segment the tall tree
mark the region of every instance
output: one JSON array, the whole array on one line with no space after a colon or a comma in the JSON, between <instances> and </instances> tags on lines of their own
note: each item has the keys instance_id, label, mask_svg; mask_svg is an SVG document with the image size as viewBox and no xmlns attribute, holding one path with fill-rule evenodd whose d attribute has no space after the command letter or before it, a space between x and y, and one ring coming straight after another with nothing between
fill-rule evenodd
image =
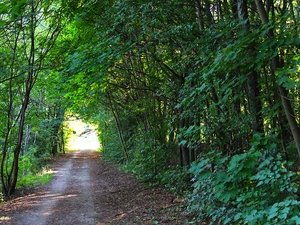
<instances>
[{"instance_id":1,"label":"tall tree","mask_svg":"<svg viewBox=\"0 0 300 225\"><path fill-rule=\"evenodd\" d=\"M1 17L5 19L5 23L3 23L1 33L2 38L1 43L5 55L4 62L4 68L6 72L1 78L1 82L6 87L2 91L2 96L6 96L7 101L3 110L6 116L1 122L5 127L1 132L1 136L4 137L2 148L0 173L3 192L7 197L14 193L17 184L18 172L19 156L22 149L25 125L28 106L30 102L31 94L39 74L46 66L44 62L45 58L52 47L60 31L60 20L59 3L29 0L18 2L13 1L2 3L6 10L1 12Z\"/></svg>"},{"instance_id":2,"label":"tall tree","mask_svg":"<svg viewBox=\"0 0 300 225\"><path fill-rule=\"evenodd\" d=\"M293 107L289 98L289 90L284 87L282 83L278 83L278 87L282 103L287 120L295 142L299 158L300 156L300 128L297 122ZM267 7L269 11L274 12L275 8L275 3L273 2L267 5L266 5L260 0L256 0L255 2L257 9L258 13L263 24L267 24L270 22L269 15L266 9ZM274 48L275 55L272 59L272 73L276 73L279 69L284 68L284 61L283 54L280 58L279 50ZM278 7L282 8L282 12L284 13L288 12L294 16L293 6L292 2L284 2L283 4L278 6ZM276 37L273 27L267 33L268 37L271 39L277 38ZM290 74L283 74L283 76L288 77ZM294 20L295 26L298 23Z\"/></svg>"}]
</instances>

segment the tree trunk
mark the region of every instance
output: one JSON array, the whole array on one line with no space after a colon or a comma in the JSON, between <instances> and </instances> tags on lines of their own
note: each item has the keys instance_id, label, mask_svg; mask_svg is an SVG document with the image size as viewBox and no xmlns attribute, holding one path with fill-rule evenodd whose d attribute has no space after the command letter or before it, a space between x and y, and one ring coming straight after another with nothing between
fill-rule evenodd
<instances>
[{"instance_id":1,"label":"tree trunk","mask_svg":"<svg viewBox=\"0 0 300 225\"><path fill-rule=\"evenodd\" d=\"M26 85L26 90L24 98L21 109L20 116L18 136L16 146L13 152L14 152L13 162L12 166L11 171L8 177L8 193L5 193L9 196L11 196L15 191L16 186L17 182L18 174L19 166L18 168L19 162L19 156L21 151L23 138L25 121L26 111L27 108L29 103L30 95L32 84L32 75L33 71L29 71L31 72L28 72L28 77Z\"/></svg>"},{"instance_id":2,"label":"tree trunk","mask_svg":"<svg viewBox=\"0 0 300 225\"><path fill-rule=\"evenodd\" d=\"M249 108L250 114L252 117L252 132L255 133L259 132L263 132L263 123L260 112L262 108L262 105L259 99L259 93L258 82L259 74L253 68L250 74L247 78L247 88L248 94ZM250 29L250 24L248 18L247 4L247 0L238 0L237 3L237 7L238 17L240 21L244 21L246 22L244 27L248 32ZM248 51L249 57L253 58L255 42L254 44L254 41L249 48Z\"/></svg>"},{"instance_id":3,"label":"tree trunk","mask_svg":"<svg viewBox=\"0 0 300 225\"><path fill-rule=\"evenodd\" d=\"M189 167L191 163L190 160L190 151L188 147L184 144L182 144L184 143L180 144L180 151L182 155L183 162L183 166L185 166ZM182 118L179 123L179 130L183 129L187 126L186 121L186 119ZM184 140L184 138L181 138L180 142Z\"/></svg>"},{"instance_id":4,"label":"tree trunk","mask_svg":"<svg viewBox=\"0 0 300 225\"><path fill-rule=\"evenodd\" d=\"M55 156L56 156L58 152L58 148L60 140L59 135L59 131L64 119L65 109L64 107L58 106L56 107L54 107L54 111L52 121L53 124L51 130L52 148L52 155Z\"/></svg>"},{"instance_id":5,"label":"tree trunk","mask_svg":"<svg viewBox=\"0 0 300 225\"><path fill-rule=\"evenodd\" d=\"M109 93L107 93L108 99L110 103L110 107L114 117L118 133L118 134L122 147L126 160L128 160L129 159L128 152L125 141L123 135L121 127L121 124L119 118L117 114L117 112L113 104L111 97Z\"/></svg>"},{"instance_id":6,"label":"tree trunk","mask_svg":"<svg viewBox=\"0 0 300 225\"><path fill-rule=\"evenodd\" d=\"M280 92L282 104L285 114L294 139L295 144L297 149L298 155L300 158L300 129L298 124L295 118L294 110L293 110L291 102L288 97L288 90L284 88L281 84L278 84L279 94ZM262 23L267 23L269 22L268 15L261 0L255 0L256 6ZM278 69L283 67L284 65L280 62L278 54L272 60L272 65L275 72ZM270 37L274 37L274 33L271 29L268 33L269 38Z\"/></svg>"}]
</instances>

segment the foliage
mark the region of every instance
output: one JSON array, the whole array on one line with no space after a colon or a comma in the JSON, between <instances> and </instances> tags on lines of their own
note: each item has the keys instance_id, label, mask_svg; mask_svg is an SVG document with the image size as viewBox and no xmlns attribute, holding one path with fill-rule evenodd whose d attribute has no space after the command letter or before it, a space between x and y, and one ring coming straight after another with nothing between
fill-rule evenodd
<instances>
[{"instance_id":1,"label":"foliage","mask_svg":"<svg viewBox=\"0 0 300 225\"><path fill-rule=\"evenodd\" d=\"M297 194L299 186L297 180L298 174L287 169L291 166L282 157L280 153L278 153L275 138L263 137L257 134L252 141L252 147L247 152L235 155L230 158L220 158L220 155L216 156L209 154L203 155L200 160L192 165L190 171L193 175L193 186L194 190L190 197L190 203L189 210L196 215L198 220L210 219L211 223L226 224L299 224L299 202ZM214 172L209 170L212 163L216 163Z\"/></svg>"},{"instance_id":2,"label":"foliage","mask_svg":"<svg viewBox=\"0 0 300 225\"><path fill-rule=\"evenodd\" d=\"M53 172L50 171L47 167L48 159L50 158L50 154L49 152L43 155L37 154L36 149L32 148L31 148L27 151L26 155L22 155L20 158L19 165L19 177L17 185L17 188L21 188L34 186L47 183L51 180L53 176ZM10 168L13 161L13 159L10 155L9 159L10 159L7 165L7 168Z\"/></svg>"},{"instance_id":3,"label":"foliage","mask_svg":"<svg viewBox=\"0 0 300 225\"><path fill-rule=\"evenodd\" d=\"M172 191L175 195L180 196L184 196L191 191L190 181L186 175L188 173L187 168L178 166L169 166L169 167L165 169L158 174L156 178L158 180L157 184L164 185L168 190Z\"/></svg>"},{"instance_id":4,"label":"foliage","mask_svg":"<svg viewBox=\"0 0 300 225\"><path fill-rule=\"evenodd\" d=\"M73 35L75 31L88 38L84 40L77 39L75 34L73 40L79 45L71 50L61 74L65 81L69 84L67 98L74 103L72 109L99 124L100 139L106 143L103 147L103 157L126 164L125 168L136 175L139 179L156 184L163 184L177 193L189 190L190 180L189 167L194 177L193 190L190 196L190 210L201 218L208 218L221 223L241 223L251 219L260 223L282 222L281 214L275 215L270 212L279 212L277 208L286 206L289 210L286 219L296 220L297 198L294 192L298 178L290 168L297 168L297 148L299 125L295 119L299 113L298 49L299 43L297 10L286 2L274 2L263 9L259 8L259 0L254 2L188 1L173 0L168 2L158 1L129 1L95 1L80 6L70 3L72 9L76 8L76 20L71 23L68 32ZM272 194L268 195L268 187L272 187ZM260 14L267 10L267 16Z\"/></svg>"},{"instance_id":5,"label":"foliage","mask_svg":"<svg viewBox=\"0 0 300 225\"><path fill-rule=\"evenodd\" d=\"M20 168L20 178L17 185L17 188L27 187L34 186L47 183L51 180L53 176L53 172L48 169L46 165L39 165L40 160L36 158L33 156L24 156L20 158L20 164L19 162Z\"/></svg>"},{"instance_id":6,"label":"foliage","mask_svg":"<svg viewBox=\"0 0 300 225\"><path fill-rule=\"evenodd\" d=\"M13 194L17 185L19 170L20 157L25 155L30 152L30 148L39 148L40 154L37 154L37 158L42 157L50 146L55 146L55 140L58 132L53 132L53 126L51 115L52 106L46 100L46 91L45 84L39 80L40 75L43 81L47 80L46 75L50 74L48 78L53 74L49 71L52 66L49 55L60 33L62 24L65 20L61 19L61 13L60 2L38 1L30 1L24 0L17 3L14 1L5 1L1 3L1 8L0 17L2 22L0 34L1 38L1 76L0 80L1 86L0 95L1 109L0 132L1 140L0 177L3 194L7 197ZM50 88L50 83L48 79L48 88Z\"/></svg>"},{"instance_id":7,"label":"foliage","mask_svg":"<svg viewBox=\"0 0 300 225\"><path fill-rule=\"evenodd\" d=\"M153 136L149 133L145 133L137 137L133 137L134 144L130 145L133 147L129 150L130 160L125 166L126 170L132 173L141 181L146 182L154 183L158 182L158 175L165 170L165 168L168 164L167 160L170 158L170 151L164 151L167 149L155 145L155 140ZM149 142L145 142L146 138Z\"/></svg>"},{"instance_id":8,"label":"foliage","mask_svg":"<svg viewBox=\"0 0 300 225\"><path fill-rule=\"evenodd\" d=\"M76 115L93 124L97 124L104 158L120 163L140 179L155 184L163 184L178 194L190 191L190 211L197 215L198 219L207 219L224 224L245 223L298 223L298 197L295 192L298 187L299 178L295 172L299 169L300 137L299 114L300 110L299 97L299 3L291 1L264 2L260 0L252 1L189 1L178 0L164 1L97 0L93 1L61 1L51 5L46 1L41 1L44 5L36 14L30 13L25 0L15 5L7 1L2 3L0 13L0 26L7 28L0 32L3 47L0 53L0 125L1 158L8 163L17 145L23 158L21 170L25 171L31 165L35 165L50 152L54 155L62 139L69 131L62 126L66 112ZM39 29L33 33L29 22L20 26L22 16L28 20L39 13L44 16L39 24L49 25L49 33L44 33ZM24 36L36 42L33 59L37 61L28 63L30 44ZM30 85L24 86L25 81L32 81ZM24 131L24 138L17 139ZM193 186L189 181L193 175ZM14 140L21 140L18 146ZM2 171L8 170L2 166Z\"/></svg>"}]
</instances>

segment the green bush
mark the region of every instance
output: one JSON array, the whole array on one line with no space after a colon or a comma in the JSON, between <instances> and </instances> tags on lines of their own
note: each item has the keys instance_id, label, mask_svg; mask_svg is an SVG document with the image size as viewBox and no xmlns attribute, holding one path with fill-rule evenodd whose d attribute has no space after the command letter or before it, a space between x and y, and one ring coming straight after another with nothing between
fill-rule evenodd
<instances>
[{"instance_id":1,"label":"green bush","mask_svg":"<svg viewBox=\"0 0 300 225\"><path fill-rule=\"evenodd\" d=\"M53 173L55 173L46 167L42 169L41 170L41 171L37 173L33 174L34 173L29 173L24 176L20 176L20 177L17 184L17 188L27 187L34 186L47 183L53 178Z\"/></svg>"},{"instance_id":2,"label":"green bush","mask_svg":"<svg viewBox=\"0 0 300 225\"><path fill-rule=\"evenodd\" d=\"M47 167L42 163L46 163L41 159L43 158L38 158L34 156L35 152L34 149L30 149L33 150L29 152L25 155L20 157L19 164L19 175L17 184L17 188L24 187L32 186L49 182L53 176L51 171L49 171ZM44 154L44 157L47 158L49 157L49 154Z\"/></svg>"},{"instance_id":3,"label":"green bush","mask_svg":"<svg viewBox=\"0 0 300 225\"><path fill-rule=\"evenodd\" d=\"M289 165L276 150L277 146L272 138L263 137L256 135L252 142L252 146L249 151L229 157L222 157L218 154L212 157L212 154L203 155L198 163L193 164L190 171L193 175L193 193L189 195L189 211L194 214L198 220L208 219L211 223L226 224L300 224L299 210L300 202L296 193L298 189L299 185L296 181L298 174L287 169ZM216 165L214 171L209 170L213 161Z\"/></svg>"},{"instance_id":4,"label":"green bush","mask_svg":"<svg viewBox=\"0 0 300 225\"><path fill-rule=\"evenodd\" d=\"M129 152L133 156L129 162L125 165L124 164L124 169L129 172L135 174L136 178L143 182L150 182L154 183L158 182L156 177L164 168L166 158L164 157L164 153L162 148L156 147L157 148L150 146L152 145L144 144L141 142L140 148L133 149Z\"/></svg>"},{"instance_id":5,"label":"green bush","mask_svg":"<svg viewBox=\"0 0 300 225\"><path fill-rule=\"evenodd\" d=\"M160 184L164 185L164 186L178 196L182 196L184 193L190 189L190 183L188 175L188 169L185 167L178 166L174 167L175 166L169 166L168 168L157 175L157 178Z\"/></svg>"}]
</instances>

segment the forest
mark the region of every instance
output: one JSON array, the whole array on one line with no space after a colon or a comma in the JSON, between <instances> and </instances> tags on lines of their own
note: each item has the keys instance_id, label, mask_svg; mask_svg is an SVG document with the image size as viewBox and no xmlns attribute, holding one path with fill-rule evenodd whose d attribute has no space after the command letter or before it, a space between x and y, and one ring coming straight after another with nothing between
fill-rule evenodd
<instances>
[{"instance_id":1,"label":"forest","mask_svg":"<svg viewBox=\"0 0 300 225\"><path fill-rule=\"evenodd\" d=\"M150 185L163 185L187 201L187 212L194 216L194 221L208 221L213 224L300 224L300 173L300 35L300 0L152 0L0 0L0 187L4 198L11 196L26 178L41 170L46 160L64 151L64 144L71 131L63 122L74 116L96 125L102 153L105 159L118 163L125 170L135 175L137 179Z\"/></svg>"}]
</instances>

